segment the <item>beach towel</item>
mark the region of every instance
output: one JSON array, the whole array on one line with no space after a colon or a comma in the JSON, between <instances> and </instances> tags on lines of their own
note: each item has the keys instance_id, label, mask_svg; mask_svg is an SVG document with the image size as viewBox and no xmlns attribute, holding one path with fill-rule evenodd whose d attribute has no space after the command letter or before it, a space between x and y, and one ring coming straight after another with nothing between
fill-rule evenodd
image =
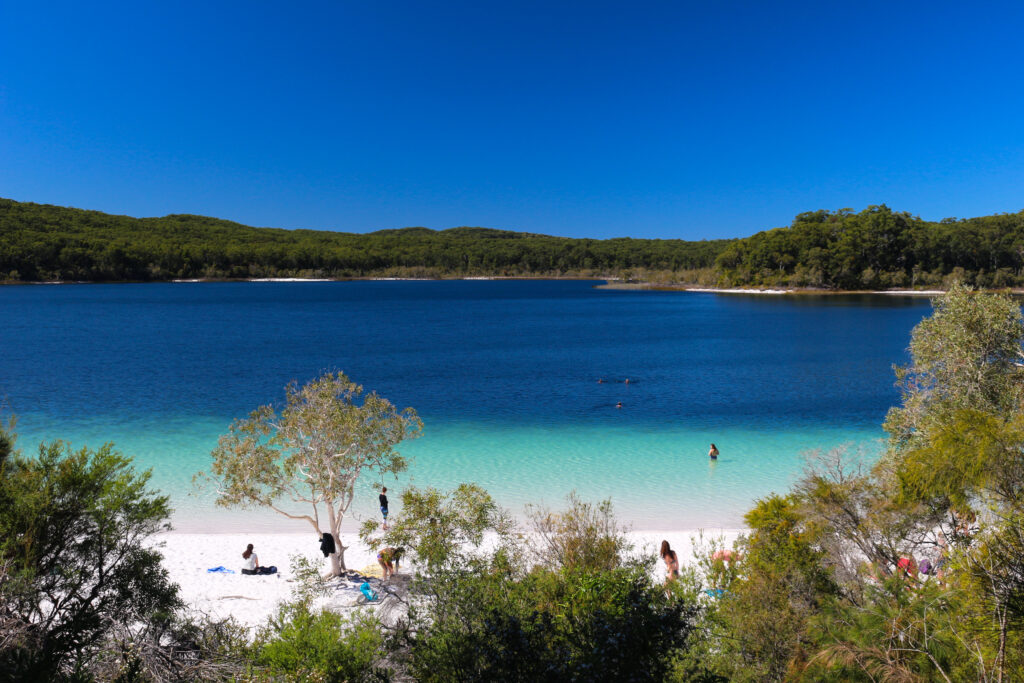
<instances>
[{"instance_id":1,"label":"beach towel","mask_svg":"<svg viewBox=\"0 0 1024 683\"><path fill-rule=\"evenodd\" d=\"M378 565L368 565L365 567L358 571L363 576L379 578L383 578L383 569Z\"/></svg>"},{"instance_id":2,"label":"beach towel","mask_svg":"<svg viewBox=\"0 0 1024 683\"><path fill-rule=\"evenodd\" d=\"M325 558L337 551L333 534L324 532L320 544L320 548Z\"/></svg>"},{"instance_id":3,"label":"beach towel","mask_svg":"<svg viewBox=\"0 0 1024 683\"><path fill-rule=\"evenodd\" d=\"M206 569L208 573L221 573L234 574L236 571L228 569L223 566L218 566L218 567Z\"/></svg>"}]
</instances>

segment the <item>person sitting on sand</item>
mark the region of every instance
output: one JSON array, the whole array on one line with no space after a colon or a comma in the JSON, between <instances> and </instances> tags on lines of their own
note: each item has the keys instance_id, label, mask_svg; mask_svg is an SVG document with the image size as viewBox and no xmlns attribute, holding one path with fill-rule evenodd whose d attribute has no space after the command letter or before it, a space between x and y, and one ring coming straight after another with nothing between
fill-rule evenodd
<instances>
[{"instance_id":1,"label":"person sitting on sand","mask_svg":"<svg viewBox=\"0 0 1024 683\"><path fill-rule=\"evenodd\" d=\"M717 460L719 453L719 451L714 443L710 443L710 448L708 454L711 460Z\"/></svg>"},{"instance_id":2,"label":"person sitting on sand","mask_svg":"<svg viewBox=\"0 0 1024 683\"><path fill-rule=\"evenodd\" d=\"M678 578L680 574L678 558L676 552L670 548L668 540L663 540L660 551L660 555L666 566L666 584Z\"/></svg>"},{"instance_id":3,"label":"person sitting on sand","mask_svg":"<svg viewBox=\"0 0 1024 683\"><path fill-rule=\"evenodd\" d=\"M404 554L404 547L392 548L388 547L380 550L377 554L377 560L383 571L383 580L388 580L389 576L394 576L400 559Z\"/></svg>"},{"instance_id":4,"label":"person sitting on sand","mask_svg":"<svg viewBox=\"0 0 1024 683\"><path fill-rule=\"evenodd\" d=\"M250 543L247 547L242 556L245 561L240 572L245 575L264 575L275 574L278 569L274 566L259 566L258 557L253 551L254 546Z\"/></svg>"}]
</instances>

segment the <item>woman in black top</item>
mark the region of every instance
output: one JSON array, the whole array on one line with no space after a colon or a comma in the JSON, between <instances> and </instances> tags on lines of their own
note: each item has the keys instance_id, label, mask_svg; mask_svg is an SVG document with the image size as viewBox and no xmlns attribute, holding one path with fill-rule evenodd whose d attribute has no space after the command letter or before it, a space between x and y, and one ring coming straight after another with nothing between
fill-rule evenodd
<instances>
[{"instance_id":1,"label":"woman in black top","mask_svg":"<svg viewBox=\"0 0 1024 683\"><path fill-rule=\"evenodd\" d=\"M387 522L388 512L388 500L386 495L387 489L386 487L383 487L380 496L379 494L380 509L384 520L383 524L383 528L386 529L388 528Z\"/></svg>"}]
</instances>

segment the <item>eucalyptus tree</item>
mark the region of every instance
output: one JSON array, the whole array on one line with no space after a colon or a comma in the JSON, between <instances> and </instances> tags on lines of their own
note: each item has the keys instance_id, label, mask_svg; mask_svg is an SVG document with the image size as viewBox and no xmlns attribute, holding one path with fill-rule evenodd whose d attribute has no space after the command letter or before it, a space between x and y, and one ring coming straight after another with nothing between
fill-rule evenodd
<instances>
[{"instance_id":1,"label":"eucalyptus tree","mask_svg":"<svg viewBox=\"0 0 1024 683\"><path fill-rule=\"evenodd\" d=\"M975 292L961 284L955 284L948 292L933 302L934 312L913 329L909 350L913 361L908 366L896 368L898 383L902 393L902 405L890 409L884 424L893 445L898 448L909 445L935 425L948 421L952 413L961 410L975 410L998 415L1018 410L1024 391L1024 374L1021 369L1024 324L1019 303L1008 295Z\"/></svg>"},{"instance_id":2,"label":"eucalyptus tree","mask_svg":"<svg viewBox=\"0 0 1024 683\"><path fill-rule=\"evenodd\" d=\"M340 535L341 525L354 499L356 482L363 473L396 474L406 470L409 462L395 448L401 441L421 435L422 423L413 409L398 410L390 401L372 392L363 397L363 388L341 373L327 373L301 387L294 381L285 388L286 403L279 411L269 404L258 408L245 418L235 421L212 453L211 471L197 476L213 480L217 486L217 504L224 507L268 508L288 518L308 522L318 535L328 530L336 540L337 552L330 554L332 574L345 570L344 550Z\"/></svg>"}]
</instances>

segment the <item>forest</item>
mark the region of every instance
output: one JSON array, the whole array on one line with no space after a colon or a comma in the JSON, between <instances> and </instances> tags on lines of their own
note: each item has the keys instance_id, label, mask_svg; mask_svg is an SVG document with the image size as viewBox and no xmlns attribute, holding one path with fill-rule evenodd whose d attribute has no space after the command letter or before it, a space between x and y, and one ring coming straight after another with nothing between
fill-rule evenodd
<instances>
[{"instance_id":1,"label":"forest","mask_svg":"<svg viewBox=\"0 0 1024 683\"><path fill-rule=\"evenodd\" d=\"M251 227L224 220L193 215L135 218L70 208L0 199L0 282L63 281L74 282L161 281L177 279L239 279L273 277L335 278L394 277L442 278L471 276L614 278L670 285L793 287L832 290L871 290L897 288L947 288L954 280L986 289L1024 286L1024 212L934 222L881 205L855 212L851 209L811 211L797 215L790 226L763 231L746 238L693 241L673 239L592 239L568 238L475 227L460 227L437 231L420 227L383 230L364 234Z\"/></svg>"},{"instance_id":2,"label":"forest","mask_svg":"<svg viewBox=\"0 0 1024 683\"><path fill-rule=\"evenodd\" d=\"M880 205L855 213L852 209L822 210L798 214L790 226L766 231L729 243L716 258L715 267L719 285L763 285L855 290L869 290L893 288L946 287L955 280L986 288L1002 288L1024 284L1024 212L932 222Z\"/></svg>"},{"instance_id":3,"label":"forest","mask_svg":"<svg viewBox=\"0 0 1024 683\"><path fill-rule=\"evenodd\" d=\"M385 277L545 276L594 277L638 274L642 270L678 272L710 267L727 241L705 241L618 239L574 239L473 227L462 227L439 231L416 227L360 234L325 231L255 228L228 221L192 215L171 215L160 218L138 218L0 199L0 281L159 281L196 278L231 279L275 277L340 278Z\"/></svg>"}]
</instances>

